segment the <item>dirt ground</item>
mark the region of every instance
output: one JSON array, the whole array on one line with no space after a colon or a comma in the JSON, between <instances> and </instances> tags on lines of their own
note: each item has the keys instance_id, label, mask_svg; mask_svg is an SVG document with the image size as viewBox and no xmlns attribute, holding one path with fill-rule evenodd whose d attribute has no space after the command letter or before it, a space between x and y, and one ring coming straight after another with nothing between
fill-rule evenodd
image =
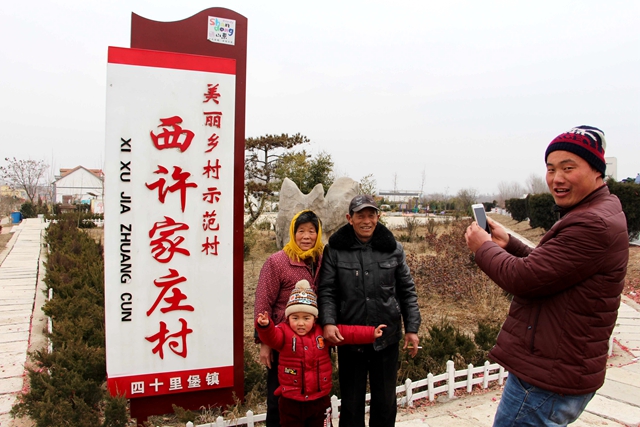
<instances>
[{"instance_id":1,"label":"dirt ground","mask_svg":"<svg viewBox=\"0 0 640 427\"><path fill-rule=\"evenodd\" d=\"M7 231L5 234L4 228L1 235L0 233L0 251L5 248L6 245L13 235Z\"/></svg>"},{"instance_id":2,"label":"dirt ground","mask_svg":"<svg viewBox=\"0 0 640 427\"><path fill-rule=\"evenodd\" d=\"M532 229L527 221L518 222L512 219L511 217L503 215L489 213L488 216L498 222L505 227L511 230L534 243L535 244L539 243L540 239L544 236L545 232L543 228L534 228Z\"/></svg>"}]
</instances>

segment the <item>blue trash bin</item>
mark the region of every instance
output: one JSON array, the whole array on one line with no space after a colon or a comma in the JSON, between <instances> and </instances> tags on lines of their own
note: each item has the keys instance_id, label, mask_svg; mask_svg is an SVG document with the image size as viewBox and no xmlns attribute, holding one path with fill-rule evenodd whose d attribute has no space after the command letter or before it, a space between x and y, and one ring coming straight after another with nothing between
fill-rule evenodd
<instances>
[{"instance_id":1,"label":"blue trash bin","mask_svg":"<svg viewBox=\"0 0 640 427\"><path fill-rule=\"evenodd\" d=\"M22 213L18 211L11 213L11 219L13 224L17 224L21 222L22 218Z\"/></svg>"}]
</instances>

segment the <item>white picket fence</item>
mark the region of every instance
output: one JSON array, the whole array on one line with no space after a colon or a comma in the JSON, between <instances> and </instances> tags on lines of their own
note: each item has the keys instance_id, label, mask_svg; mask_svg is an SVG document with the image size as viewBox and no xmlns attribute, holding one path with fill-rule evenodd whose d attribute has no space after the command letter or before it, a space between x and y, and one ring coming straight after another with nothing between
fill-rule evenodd
<instances>
[{"instance_id":1,"label":"white picket fence","mask_svg":"<svg viewBox=\"0 0 640 427\"><path fill-rule=\"evenodd\" d=\"M396 394L400 395L397 400L398 406L412 406L416 400L428 398L432 403L438 394L447 393L448 398L454 397L455 389L465 389L467 393L471 393L475 385L481 385L483 389L487 389L490 382L497 381L497 384L502 385L509 374L499 364L490 364L487 360L483 366L475 367L469 363L467 370L455 370L454 361L447 361L447 371L439 375L428 374L427 378L415 382L407 379L405 384L396 388ZM252 411L247 411L246 416L242 418L227 420L220 416L213 423L201 424L195 427L218 427L243 426L254 427L257 422L266 421L266 414L254 415ZM333 420L339 419L339 408L342 402L335 396L331 396L331 416ZM188 422L185 427L194 427L192 422ZM366 402L370 401L370 394L366 394ZM364 411L369 412L369 405Z\"/></svg>"},{"instance_id":2,"label":"white picket fence","mask_svg":"<svg viewBox=\"0 0 640 427\"><path fill-rule=\"evenodd\" d=\"M100 228L104 227L104 219L85 219L82 221L86 223L91 222L93 222L96 227ZM57 223L57 219L43 219L43 221L48 223L50 222Z\"/></svg>"}]
</instances>

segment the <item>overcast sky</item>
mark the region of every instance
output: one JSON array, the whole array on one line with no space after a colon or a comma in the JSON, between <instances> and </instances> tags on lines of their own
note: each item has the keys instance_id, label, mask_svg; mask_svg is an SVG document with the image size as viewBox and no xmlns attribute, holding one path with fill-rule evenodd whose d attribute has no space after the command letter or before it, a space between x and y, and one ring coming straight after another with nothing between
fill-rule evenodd
<instances>
[{"instance_id":1,"label":"overcast sky","mask_svg":"<svg viewBox=\"0 0 640 427\"><path fill-rule=\"evenodd\" d=\"M394 1L269 1L69 0L36 0L3 2L0 32L1 93L0 114L1 157L43 159L56 169L73 167L102 168L104 155L107 46L129 47L131 12L158 21L182 20L210 7L226 7L249 18L247 79L246 136L301 132L313 141L306 149L314 154L325 150L334 159L336 175L359 179L372 173L380 189L420 190L424 173L424 192L453 194L463 188L494 194L500 181L525 183L530 174L544 175L544 148L558 134L582 123L602 128L607 136L606 156L618 158L618 179L636 176L640 169L640 2L636 1Z\"/></svg>"}]
</instances>

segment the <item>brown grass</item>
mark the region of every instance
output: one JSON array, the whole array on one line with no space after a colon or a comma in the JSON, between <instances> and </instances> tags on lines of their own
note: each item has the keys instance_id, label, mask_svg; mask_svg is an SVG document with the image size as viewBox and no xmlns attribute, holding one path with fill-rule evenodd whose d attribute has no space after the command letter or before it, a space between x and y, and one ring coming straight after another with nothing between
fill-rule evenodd
<instances>
[{"instance_id":1,"label":"brown grass","mask_svg":"<svg viewBox=\"0 0 640 427\"><path fill-rule=\"evenodd\" d=\"M505 227L511 230L535 244L539 243L540 239L544 236L545 232L543 228L530 228L528 221L517 222L508 216L488 213L488 216L498 222Z\"/></svg>"},{"instance_id":2,"label":"brown grass","mask_svg":"<svg viewBox=\"0 0 640 427\"><path fill-rule=\"evenodd\" d=\"M0 251L1 251L5 248L8 241L10 240L13 235L13 234L8 232L4 233L0 234Z\"/></svg>"}]
</instances>

